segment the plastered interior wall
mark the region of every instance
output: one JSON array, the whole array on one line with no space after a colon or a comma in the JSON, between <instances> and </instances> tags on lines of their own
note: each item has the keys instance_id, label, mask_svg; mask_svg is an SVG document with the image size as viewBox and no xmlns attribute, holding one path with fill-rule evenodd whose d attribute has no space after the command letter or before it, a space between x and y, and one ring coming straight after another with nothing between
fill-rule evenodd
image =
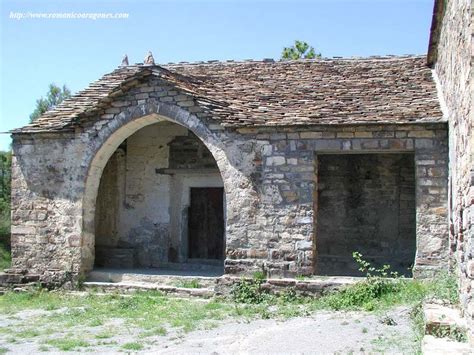
<instances>
[{"instance_id":1,"label":"plastered interior wall","mask_svg":"<svg viewBox=\"0 0 474 355\"><path fill-rule=\"evenodd\" d=\"M200 141L185 128L173 123L164 122L145 127L128 138L115 152L107 164L100 182L96 213L96 265L112 267L159 267L171 262L185 262L187 254L187 208L189 204L189 188L194 187L222 187L222 181L211 155Z\"/></svg>"},{"instance_id":2,"label":"plastered interior wall","mask_svg":"<svg viewBox=\"0 0 474 355\"><path fill-rule=\"evenodd\" d=\"M316 272L321 275L340 275L363 276L351 254L356 251L362 254L364 258L377 267L389 264L392 270L407 275L411 274L410 269L414 262L416 246L415 170L413 154L332 154L318 156L318 198L316 242L317 258Z\"/></svg>"}]
</instances>

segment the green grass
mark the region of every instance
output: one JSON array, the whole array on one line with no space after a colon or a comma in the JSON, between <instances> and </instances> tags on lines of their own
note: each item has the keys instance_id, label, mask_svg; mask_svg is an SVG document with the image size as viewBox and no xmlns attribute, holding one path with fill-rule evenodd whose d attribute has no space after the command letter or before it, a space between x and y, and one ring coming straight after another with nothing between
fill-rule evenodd
<instances>
[{"instance_id":1,"label":"green grass","mask_svg":"<svg viewBox=\"0 0 474 355\"><path fill-rule=\"evenodd\" d=\"M9 292L0 297L0 313L11 314L26 309L35 309L50 310L66 308L60 312L52 312L36 319L35 324L53 324L60 329L69 328L80 325L91 326L99 326L113 319L123 319L126 326L139 328L148 331L154 331L158 334L163 333L167 326L181 328L185 331L192 331L208 320L219 320L231 316L237 316L232 303L217 300L205 301L171 298L154 291L136 293L130 296L126 296L115 294L105 295L91 294L83 296L40 290L36 292L24 293L17 293Z\"/></svg>"},{"instance_id":2,"label":"green grass","mask_svg":"<svg viewBox=\"0 0 474 355\"><path fill-rule=\"evenodd\" d=\"M67 338L61 338L57 339L50 339L45 342L45 343L58 349L64 351L69 351L74 350L78 348L85 347L89 347L90 345L89 343L84 340L73 339Z\"/></svg>"},{"instance_id":3,"label":"green grass","mask_svg":"<svg viewBox=\"0 0 474 355\"><path fill-rule=\"evenodd\" d=\"M175 284L177 285L175 286L182 288L192 288L194 289L201 288L201 286L198 279L193 279L191 280L181 280Z\"/></svg>"},{"instance_id":4,"label":"green grass","mask_svg":"<svg viewBox=\"0 0 474 355\"><path fill-rule=\"evenodd\" d=\"M106 331L99 333L95 335L95 338L98 339L106 339L111 338L113 337L113 333L109 331Z\"/></svg>"},{"instance_id":5,"label":"green grass","mask_svg":"<svg viewBox=\"0 0 474 355\"><path fill-rule=\"evenodd\" d=\"M91 345L85 340L75 340L64 332L73 331L77 327L105 327L98 330L96 335L89 334L91 339L108 339L120 334L119 330L108 328L107 323L120 321L119 327L129 332L137 332L140 339L156 336L165 336L170 328L174 328L183 333L198 329L206 329L217 325L219 320L234 319L246 320L276 318L282 319L309 315L316 310L359 310L375 312L382 312L397 305L406 305L412 308L412 317L417 339L419 343L423 334L423 318L421 307L423 300L430 298L441 298L453 303L457 302L457 286L454 276L442 275L433 282L417 280L397 279L380 283L379 280L366 281L349 286L338 292L325 295L319 298L299 297L291 288L279 296L269 294L259 287L261 281L255 279L253 283L242 283L237 294L240 298L234 299L218 298L207 300L172 298L155 291L138 292L126 295L89 293L85 295L43 290L21 293L8 292L0 297L0 314L13 316L17 311L37 309L51 312L32 317L11 332L6 328L0 328L0 333L10 336L10 342L37 337L41 338L53 333L63 334L63 338L49 340L44 344L65 351Z\"/></svg>"},{"instance_id":6,"label":"green grass","mask_svg":"<svg viewBox=\"0 0 474 355\"><path fill-rule=\"evenodd\" d=\"M145 331L141 332L139 335L140 338L144 338L154 336L163 336L167 335L168 332L167 331L163 326L158 326L160 327L155 327Z\"/></svg>"},{"instance_id":7,"label":"green grass","mask_svg":"<svg viewBox=\"0 0 474 355\"><path fill-rule=\"evenodd\" d=\"M135 342L129 342L131 343L127 343L123 345L122 344L122 348L126 350L133 350L138 351L143 349L143 345L139 343Z\"/></svg>"},{"instance_id":8,"label":"green grass","mask_svg":"<svg viewBox=\"0 0 474 355\"><path fill-rule=\"evenodd\" d=\"M38 330L34 329L27 329L20 331L15 334L18 338L28 338L37 337L41 334L40 333Z\"/></svg>"}]
</instances>

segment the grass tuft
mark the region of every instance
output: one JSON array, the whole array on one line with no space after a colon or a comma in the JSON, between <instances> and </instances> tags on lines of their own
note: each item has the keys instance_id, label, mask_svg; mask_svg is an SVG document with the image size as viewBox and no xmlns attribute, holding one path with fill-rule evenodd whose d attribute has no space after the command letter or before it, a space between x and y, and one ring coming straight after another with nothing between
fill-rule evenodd
<instances>
[{"instance_id":1,"label":"grass tuft","mask_svg":"<svg viewBox=\"0 0 474 355\"><path fill-rule=\"evenodd\" d=\"M197 279L193 279L191 280L181 280L176 283L176 286L182 288L186 288L197 289L202 287Z\"/></svg>"},{"instance_id":2,"label":"grass tuft","mask_svg":"<svg viewBox=\"0 0 474 355\"><path fill-rule=\"evenodd\" d=\"M72 339L68 338L61 338L57 339L50 339L45 342L45 343L58 349L64 351L69 351L82 347L89 347L90 345L89 343L83 340Z\"/></svg>"},{"instance_id":3,"label":"grass tuft","mask_svg":"<svg viewBox=\"0 0 474 355\"><path fill-rule=\"evenodd\" d=\"M123 345L122 344L122 348L126 350L133 350L138 351L143 349L143 345L137 342L129 342L131 343L127 343Z\"/></svg>"}]
</instances>

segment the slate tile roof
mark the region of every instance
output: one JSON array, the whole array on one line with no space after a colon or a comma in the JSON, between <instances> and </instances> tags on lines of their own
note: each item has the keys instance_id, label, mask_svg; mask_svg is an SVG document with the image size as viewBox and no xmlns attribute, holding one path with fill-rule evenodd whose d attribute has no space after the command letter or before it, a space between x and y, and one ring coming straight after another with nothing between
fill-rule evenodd
<instances>
[{"instance_id":1,"label":"slate tile roof","mask_svg":"<svg viewBox=\"0 0 474 355\"><path fill-rule=\"evenodd\" d=\"M408 56L404 57L386 57L359 59L333 59L286 61L217 62L173 64L162 66L150 66L136 65L119 68L103 77L41 117L34 123L12 132L56 131L68 129L79 123L81 118L109 105L113 98L125 92L147 76L156 75L178 89L189 94L216 120L229 127L358 124L378 123L383 124L427 123L444 121L440 107L435 83L431 71L426 65L426 56Z\"/></svg>"}]
</instances>

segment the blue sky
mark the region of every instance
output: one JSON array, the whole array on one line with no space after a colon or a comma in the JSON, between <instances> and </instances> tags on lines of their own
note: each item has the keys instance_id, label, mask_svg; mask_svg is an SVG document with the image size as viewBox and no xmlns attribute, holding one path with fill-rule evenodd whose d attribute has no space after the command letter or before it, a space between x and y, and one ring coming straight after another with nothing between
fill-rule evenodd
<instances>
[{"instance_id":1,"label":"blue sky","mask_svg":"<svg viewBox=\"0 0 474 355\"><path fill-rule=\"evenodd\" d=\"M255 0L251 1L211 0L164 1L154 0L95 0L70 1L66 0L2 0L1 5L0 32L0 133L26 124L38 98L45 95L49 83L65 84L74 92L83 89L90 83L119 65L123 54L127 53L131 63L141 62L148 50L152 50L156 63L208 60L279 58L283 47L291 45L295 39L301 39L312 45L326 57L339 56L343 57L394 54L425 54L427 50L433 0ZM20 20L9 18L12 12L33 12L128 13L130 18L121 20L55 19L26 19ZM0 150L8 149L10 135L0 134Z\"/></svg>"}]
</instances>

